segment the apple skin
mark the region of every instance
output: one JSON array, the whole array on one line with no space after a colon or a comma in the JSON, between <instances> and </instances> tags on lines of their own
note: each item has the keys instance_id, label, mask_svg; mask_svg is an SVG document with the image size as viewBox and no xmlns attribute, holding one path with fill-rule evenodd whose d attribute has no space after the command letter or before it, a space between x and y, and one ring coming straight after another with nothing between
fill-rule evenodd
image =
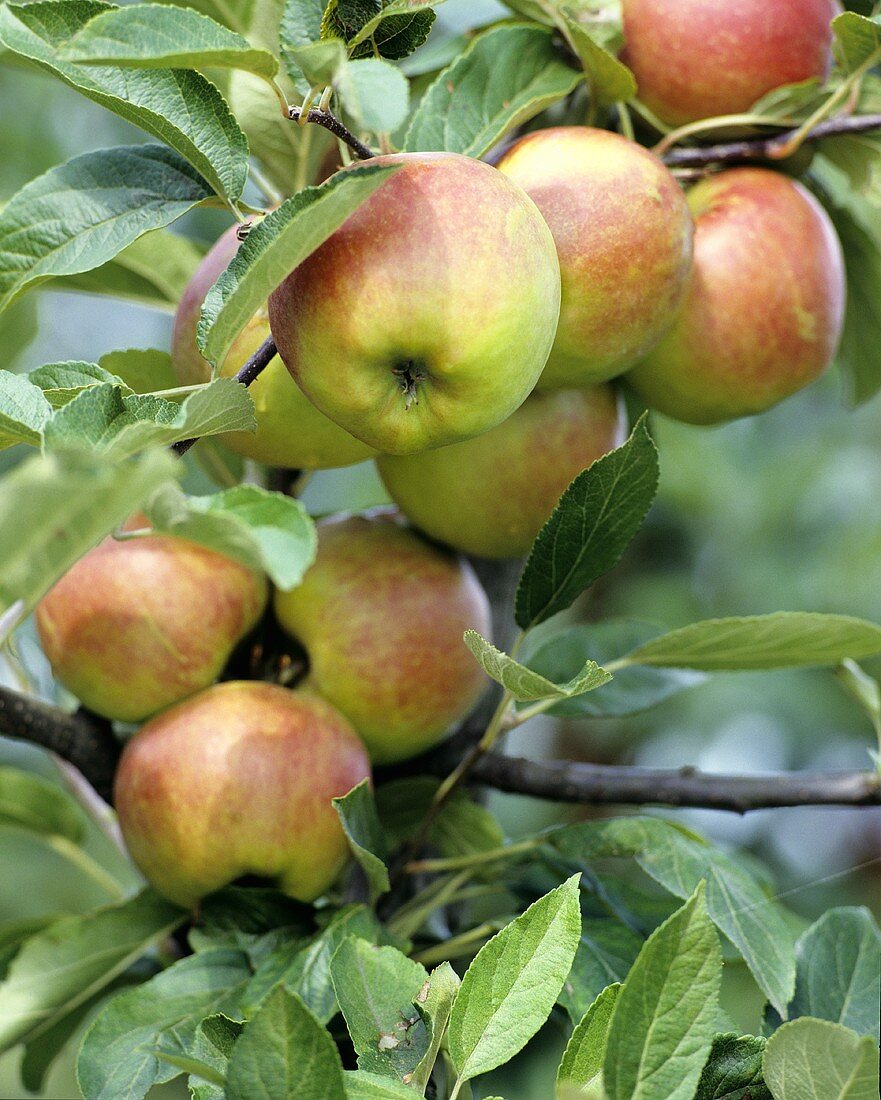
<instances>
[{"instance_id":1,"label":"apple skin","mask_svg":"<svg viewBox=\"0 0 881 1100\"><path fill-rule=\"evenodd\" d=\"M432 537L464 553L487 558L515 558L527 555L538 533L572 479L595 460L623 442L625 426L623 412L611 386L603 385L587 389L534 393L507 421L477 438L412 456L379 456L378 470L392 499L412 523Z\"/></svg>"},{"instance_id":2,"label":"apple skin","mask_svg":"<svg viewBox=\"0 0 881 1100\"><path fill-rule=\"evenodd\" d=\"M248 389L256 408L257 432L226 432L221 438L226 446L236 453L268 465L297 469L314 469L344 466L368 459L374 452L319 412L292 380L280 359L275 357ZM211 367L198 350L196 334L202 304L208 291L235 255L240 243L234 225L223 234L205 256L186 287L176 312L172 335L172 360L180 382L185 385L204 383L211 379ZM220 376L233 377L270 334L267 307L263 306L251 319L234 341L218 372Z\"/></svg>"},{"instance_id":3,"label":"apple skin","mask_svg":"<svg viewBox=\"0 0 881 1100\"><path fill-rule=\"evenodd\" d=\"M702 0L623 0L623 18L626 47L621 57L636 75L639 99L666 124L678 126L706 118L743 113L768 92L783 85L827 76L832 61L830 21L842 10L836 0Z\"/></svg>"},{"instance_id":4,"label":"apple skin","mask_svg":"<svg viewBox=\"0 0 881 1100\"><path fill-rule=\"evenodd\" d=\"M328 890L347 860L348 848L341 824L331 802L371 775L367 752L348 722L322 699L267 683L231 681L210 688L153 718L126 744L115 780L114 801L123 835L133 860L154 888L172 901L191 909L205 896L249 873L273 880L282 892L309 903Z\"/></svg>"},{"instance_id":5,"label":"apple skin","mask_svg":"<svg viewBox=\"0 0 881 1100\"><path fill-rule=\"evenodd\" d=\"M684 293L692 257L692 221L681 187L663 163L649 151L619 135L603 130L573 126L540 130L517 141L498 163L499 170L520 185L533 199L549 225L556 244L562 277L562 304L556 339L538 387L555 388L594 384L622 373L658 342L669 327Z\"/></svg>"},{"instance_id":6,"label":"apple skin","mask_svg":"<svg viewBox=\"0 0 881 1100\"><path fill-rule=\"evenodd\" d=\"M318 556L299 587L275 595L275 612L283 628L304 647L309 663L307 685L347 716L366 744L372 761L385 764L407 759L433 746L474 707L486 685L485 676L463 643L463 632L470 627L486 635L491 629L488 600L470 565L403 526L394 514L383 512L372 515L330 519L319 523Z\"/></svg>"},{"instance_id":7,"label":"apple skin","mask_svg":"<svg viewBox=\"0 0 881 1100\"><path fill-rule=\"evenodd\" d=\"M237 643L257 624L268 598L266 579L233 560L185 540L165 535L151 535L123 541L107 538L78 561L43 598L35 611L40 642L58 680L91 710L112 720L136 722L210 685L220 673Z\"/></svg>"},{"instance_id":8,"label":"apple skin","mask_svg":"<svg viewBox=\"0 0 881 1100\"><path fill-rule=\"evenodd\" d=\"M409 454L476 435L507 418L531 392L547 360L559 316L560 272L550 231L531 199L492 166L458 154L424 153L373 157L371 165L399 166L368 200L270 295L270 325L282 358L301 388L324 413L358 438L381 452Z\"/></svg>"},{"instance_id":9,"label":"apple skin","mask_svg":"<svg viewBox=\"0 0 881 1100\"><path fill-rule=\"evenodd\" d=\"M696 185L687 196L696 220L694 267L686 299L673 328L656 349L626 377L634 392L648 405L676 419L698 424L710 424L764 411L817 379L832 362L841 333L845 302L845 277L841 247L829 217L813 196L791 178L763 168L740 168L719 174Z\"/></svg>"}]
</instances>

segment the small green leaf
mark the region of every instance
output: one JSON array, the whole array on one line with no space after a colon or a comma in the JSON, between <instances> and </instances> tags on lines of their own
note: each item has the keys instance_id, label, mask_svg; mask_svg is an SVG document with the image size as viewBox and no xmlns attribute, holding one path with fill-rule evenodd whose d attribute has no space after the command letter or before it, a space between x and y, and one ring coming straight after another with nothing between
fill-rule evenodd
<instances>
[{"instance_id":1,"label":"small green leaf","mask_svg":"<svg viewBox=\"0 0 881 1100\"><path fill-rule=\"evenodd\" d=\"M536 539L520 580L516 595L516 617L518 625L526 630L567 609L576 598L599 577L614 566L641 526L655 496L659 476L657 452L642 416L624 445L599 459L574 479Z\"/></svg>"},{"instance_id":2,"label":"small green leaf","mask_svg":"<svg viewBox=\"0 0 881 1100\"><path fill-rule=\"evenodd\" d=\"M321 186L306 188L284 203L251 230L228 267L206 296L198 331L199 344L206 358L215 365L224 359L232 342L272 291L304 260L335 232L358 206L382 184L394 168L365 166L338 173Z\"/></svg>"},{"instance_id":3,"label":"small green leaf","mask_svg":"<svg viewBox=\"0 0 881 1100\"><path fill-rule=\"evenodd\" d=\"M52 73L74 89L163 141L190 163L218 194L234 201L240 197L248 177L248 144L221 94L215 86L198 73L183 69L128 70L113 66L86 66L61 58L59 48L96 15L107 11L107 5L96 0L42 0L36 3L0 6L0 44ZM99 177L106 187L109 173L103 172Z\"/></svg>"},{"instance_id":4,"label":"small green leaf","mask_svg":"<svg viewBox=\"0 0 881 1100\"><path fill-rule=\"evenodd\" d=\"M504 24L480 34L452 64L441 72L422 98L410 124L404 143L406 151L449 151L480 157L509 132L572 92L583 79L583 74L569 67L555 52L550 31L536 25Z\"/></svg>"},{"instance_id":5,"label":"small green leaf","mask_svg":"<svg viewBox=\"0 0 881 1100\"><path fill-rule=\"evenodd\" d=\"M636 664L696 669L703 671L741 670L759 670L838 665L846 658L861 659L881 652L881 627L865 620L840 615L794 612L779 612L767 615L702 621L671 632L640 646L629 654L628 659Z\"/></svg>"},{"instance_id":6,"label":"small green leaf","mask_svg":"<svg viewBox=\"0 0 881 1100\"><path fill-rule=\"evenodd\" d=\"M11 767L0 767L0 825L9 825L52 836L61 836L74 843L80 842L84 834L84 817L76 802L63 788L37 775Z\"/></svg>"},{"instance_id":7,"label":"small green leaf","mask_svg":"<svg viewBox=\"0 0 881 1100\"><path fill-rule=\"evenodd\" d=\"M381 10L365 23L355 35L348 40L348 47L353 56L361 56L360 46L375 47L380 56L393 60L406 58L427 40L436 15L431 9L443 0L386 0Z\"/></svg>"},{"instance_id":8,"label":"small green leaf","mask_svg":"<svg viewBox=\"0 0 881 1100\"><path fill-rule=\"evenodd\" d=\"M617 102L627 102L637 94L636 80L632 72L610 51L599 44L583 25L569 15L564 14L563 18L569 35L584 69L592 98L599 105L604 106Z\"/></svg>"},{"instance_id":9,"label":"small green leaf","mask_svg":"<svg viewBox=\"0 0 881 1100\"><path fill-rule=\"evenodd\" d=\"M603 1067L603 1081L609 1100L653 1100L661 1095L667 1100L691 1100L710 1051L715 1024L722 968L722 956L718 936L707 915L704 883L700 883L692 897L649 937L636 960L619 995L611 1018Z\"/></svg>"},{"instance_id":10,"label":"small green leaf","mask_svg":"<svg viewBox=\"0 0 881 1100\"><path fill-rule=\"evenodd\" d=\"M152 446L167 445L193 437L211 435L236 430L253 431L256 426L252 401L243 385L229 378L217 378L179 403L152 395L128 394L117 385L103 384L84 390L55 414L44 430L44 442L47 450L86 448L114 460L125 458Z\"/></svg>"},{"instance_id":11,"label":"small green leaf","mask_svg":"<svg viewBox=\"0 0 881 1100\"><path fill-rule=\"evenodd\" d=\"M317 544L314 524L301 502L280 492L273 492L246 483L206 496L185 496L175 484L167 484L150 502L146 511L153 525L158 529L200 544L241 562L256 570L266 572L277 586L286 590L296 586L314 560Z\"/></svg>"},{"instance_id":12,"label":"small green leaf","mask_svg":"<svg viewBox=\"0 0 881 1100\"><path fill-rule=\"evenodd\" d=\"M579 875L575 875L560 887L541 898L481 948L465 974L450 1017L448 1040L450 1053L460 1078L465 1081L495 1068L515 1056L546 1021L572 965L580 934Z\"/></svg>"},{"instance_id":13,"label":"small green leaf","mask_svg":"<svg viewBox=\"0 0 881 1100\"><path fill-rule=\"evenodd\" d=\"M40 388L27 378L4 370L0 370L0 449L23 443L39 446L44 428L52 413L52 407Z\"/></svg>"},{"instance_id":14,"label":"small green leaf","mask_svg":"<svg viewBox=\"0 0 881 1100\"><path fill-rule=\"evenodd\" d=\"M167 352L154 349L126 349L107 353L100 358L99 367L119 379L135 393L144 394L162 390L173 389L179 385L172 363L171 357Z\"/></svg>"},{"instance_id":15,"label":"small green leaf","mask_svg":"<svg viewBox=\"0 0 881 1100\"><path fill-rule=\"evenodd\" d=\"M357 1055L359 1069L402 1080L407 1079L425 1055L429 1046L428 1028L413 1004L428 980L428 974L422 966L391 946L376 947L361 938L349 937L338 948L331 962L331 974L336 995Z\"/></svg>"},{"instance_id":16,"label":"small green leaf","mask_svg":"<svg viewBox=\"0 0 881 1100\"><path fill-rule=\"evenodd\" d=\"M386 863L388 854L370 782L366 778L343 797L333 799L333 805L339 817L353 855L365 873L370 890L371 904L391 888Z\"/></svg>"},{"instance_id":17,"label":"small green leaf","mask_svg":"<svg viewBox=\"0 0 881 1100\"><path fill-rule=\"evenodd\" d=\"M61 408L78 395L81 391L103 383L120 383L121 379L99 365L85 362L70 361L45 365L31 372L27 377L30 382L41 389L53 409Z\"/></svg>"},{"instance_id":18,"label":"small green leaf","mask_svg":"<svg viewBox=\"0 0 881 1100\"><path fill-rule=\"evenodd\" d=\"M621 987L618 983L607 986L591 1005L582 1019L576 1026L568 1043L557 1072L557 1085L571 1083L585 1089L602 1082L602 1069L611 1018Z\"/></svg>"},{"instance_id":19,"label":"small green leaf","mask_svg":"<svg viewBox=\"0 0 881 1100\"><path fill-rule=\"evenodd\" d=\"M844 12L833 19L831 24L834 36L834 48L838 61L846 73L850 73L866 63L871 63L872 58L881 59L881 23L875 18L868 18L853 12Z\"/></svg>"},{"instance_id":20,"label":"small green leaf","mask_svg":"<svg viewBox=\"0 0 881 1100\"><path fill-rule=\"evenodd\" d=\"M485 672L508 691L517 702L526 702L553 699L568 699L595 690L611 680L612 676L594 662L589 660L572 679L560 684L554 683L523 665L493 646L476 631L468 630L464 636L465 643Z\"/></svg>"},{"instance_id":21,"label":"small green leaf","mask_svg":"<svg viewBox=\"0 0 881 1100\"><path fill-rule=\"evenodd\" d=\"M144 233L170 223L210 197L210 191L194 169L172 151L154 144L100 150L79 155L28 183L0 212L0 309L4 309L21 293L51 278L83 272L105 263Z\"/></svg>"},{"instance_id":22,"label":"small green leaf","mask_svg":"<svg viewBox=\"0 0 881 1100\"><path fill-rule=\"evenodd\" d=\"M237 950L213 949L183 958L145 983L117 995L102 1010L85 1033L77 1064L77 1077L82 1094L93 1100L143 1100L154 1084L161 1084L178 1076L179 1070L158 1059L158 1049L188 1051L202 1021L215 1013L239 1016L242 992L251 973L246 955Z\"/></svg>"},{"instance_id":23,"label":"small green leaf","mask_svg":"<svg viewBox=\"0 0 881 1100\"><path fill-rule=\"evenodd\" d=\"M771 1094L765 1085L762 1073L762 1066L765 1044L764 1038L727 1033L714 1036L710 1057L703 1070L694 1100L772 1100Z\"/></svg>"},{"instance_id":24,"label":"small green leaf","mask_svg":"<svg viewBox=\"0 0 881 1100\"><path fill-rule=\"evenodd\" d=\"M224 1085L229 1063L235 1044L245 1025L237 1021L233 1020L221 1013L217 1013L204 1019L197 1028L190 1048L192 1056L213 1070L219 1079L219 1085ZM217 1086L216 1076L213 1083L210 1078L205 1078L203 1073L191 1074L189 1081L191 1100L226 1100L223 1088Z\"/></svg>"},{"instance_id":25,"label":"small green leaf","mask_svg":"<svg viewBox=\"0 0 881 1100\"><path fill-rule=\"evenodd\" d=\"M803 1017L782 1026L767 1042L763 1065L764 1078L775 1100L804 1100L808 1096L820 1100L877 1100L879 1075L879 1050L873 1039L867 1036L861 1037L851 1030L840 1025L807 1017Z\"/></svg>"},{"instance_id":26,"label":"small green leaf","mask_svg":"<svg viewBox=\"0 0 881 1100\"><path fill-rule=\"evenodd\" d=\"M399 69L385 61L373 57L350 62L342 68L335 84L336 90L347 112L355 122L359 129L375 133L395 131L406 119L409 107L409 84Z\"/></svg>"},{"instance_id":27,"label":"small green leaf","mask_svg":"<svg viewBox=\"0 0 881 1100\"><path fill-rule=\"evenodd\" d=\"M102 65L142 68L202 69L207 67L244 69L269 80L278 72L278 61L269 51L253 46L247 39L205 15L190 9L161 4L141 3L108 10L97 15L60 48L59 56L65 60Z\"/></svg>"},{"instance_id":28,"label":"small green leaf","mask_svg":"<svg viewBox=\"0 0 881 1100\"><path fill-rule=\"evenodd\" d=\"M345 1100L344 1078L339 1054L332 1038L299 997L279 986L268 996L237 1041L229 1062L226 1090L228 1100L290 1100L293 1095L299 1100Z\"/></svg>"},{"instance_id":29,"label":"small green leaf","mask_svg":"<svg viewBox=\"0 0 881 1100\"><path fill-rule=\"evenodd\" d=\"M80 916L63 917L29 939L15 956L0 987L0 1047L5 1050L26 1038L32 1038L51 1027L59 1018L89 998L123 971L153 944L168 935L185 920L186 913L147 890L130 900Z\"/></svg>"},{"instance_id":30,"label":"small green leaf","mask_svg":"<svg viewBox=\"0 0 881 1100\"><path fill-rule=\"evenodd\" d=\"M416 999L416 1006L427 1026L430 1038L428 1049L416 1066L408 1080L413 1087L424 1092L439 1054L449 1021L454 1001L461 984L460 979L447 961L430 973L427 988L422 989Z\"/></svg>"}]
</instances>

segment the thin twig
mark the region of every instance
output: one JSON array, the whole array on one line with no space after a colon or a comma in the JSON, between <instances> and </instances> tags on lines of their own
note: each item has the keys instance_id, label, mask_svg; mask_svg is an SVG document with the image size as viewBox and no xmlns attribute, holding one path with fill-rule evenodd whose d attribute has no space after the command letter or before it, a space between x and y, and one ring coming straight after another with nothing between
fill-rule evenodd
<instances>
[{"instance_id":1,"label":"thin twig","mask_svg":"<svg viewBox=\"0 0 881 1100\"><path fill-rule=\"evenodd\" d=\"M673 148L664 152L662 158L669 167L697 167L718 163L778 159L787 152L788 145L797 133L797 128L767 137L748 139L699 147ZM839 116L824 121L812 128L805 136L805 141L813 141L832 136L851 135L881 129L881 113L859 116Z\"/></svg>"},{"instance_id":2,"label":"thin twig","mask_svg":"<svg viewBox=\"0 0 881 1100\"><path fill-rule=\"evenodd\" d=\"M326 129L347 145L362 160L370 159L376 156L375 152L348 129L332 112L314 107L310 107L304 121L319 125ZM289 115L292 120L300 122L302 117L302 109L298 106L290 106Z\"/></svg>"},{"instance_id":3,"label":"thin twig","mask_svg":"<svg viewBox=\"0 0 881 1100\"><path fill-rule=\"evenodd\" d=\"M236 374L234 379L247 387L253 382L268 365L276 354L277 350L274 340L270 335ZM171 448L178 456L182 456L197 442L199 437L195 437L174 443Z\"/></svg>"}]
</instances>

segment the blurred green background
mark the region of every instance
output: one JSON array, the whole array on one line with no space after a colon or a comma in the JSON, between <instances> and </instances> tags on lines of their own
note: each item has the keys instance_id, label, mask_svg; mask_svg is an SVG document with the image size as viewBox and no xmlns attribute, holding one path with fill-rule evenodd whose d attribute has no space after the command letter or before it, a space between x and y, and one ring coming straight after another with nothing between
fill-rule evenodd
<instances>
[{"instance_id":1,"label":"blurred green background","mask_svg":"<svg viewBox=\"0 0 881 1100\"><path fill-rule=\"evenodd\" d=\"M657 418L651 426L661 452L661 489L648 523L620 566L597 586L578 613L591 619L623 615L675 626L710 616L762 613L782 609L852 613L881 623L881 397L855 411L844 408L835 371L819 383L762 417L713 430L691 428ZM566 725L548 720L527 725L509 744L518 754L664 766L688 764L719 771L865 767L875 738L869 724L828 671L718 675L648 712L628 719ZM788 905L808 921L832 905L867 904L881 917L881 811L807 808L736 815L698 811L673 814L720 843L750 851L766 863ZM44 169L84 150L141 139L143 135L47 78L5 62L0 65L0 203ZM25 299L0 319L1 367L24 370L64 358L93 360L115 348L168 346L171 317L107 300L46 290ZM100 888L36 841L0 828L0 923L26 915L83 909L107 899ZM501 1092L510 1100L545 1100L563 1033L550 1025L512 1069L477 1082L475 1097ZM370 466L343 473L316 476L307 498L314 508L357 507L383 499ZM490 802L512 837L581 812L510 796L493 795ZM743 1027L754 1026L760 1006L751 983L733 975L726 1009ZM439 14L439 34L454 34L461 19L499 11L494 1L451 0ZM0 762L29 767L64 780L44 754L0 738ZM19 1050L0 1058L0 1096L25 1097L18 1078ZM73 1097L72 1051L51 1072L46 1097ZM208 242L226 225L222 216L202 214L177 227ZM119 856L96 827L87 850L100 861L121 867ZM26 631L19 644L29 672L45 685L45 668ZM0 471L19 458L15 450L0 457ZM13 670L0 664L0 680L14 685ZM183 1089L168 1086L155 1096L185 1096Z\"/></svg>"}]
</instances>

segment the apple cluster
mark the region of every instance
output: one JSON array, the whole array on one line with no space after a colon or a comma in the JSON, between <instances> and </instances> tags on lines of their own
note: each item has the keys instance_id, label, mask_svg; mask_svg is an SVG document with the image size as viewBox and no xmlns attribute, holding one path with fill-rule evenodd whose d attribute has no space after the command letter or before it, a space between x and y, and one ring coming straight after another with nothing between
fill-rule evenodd
<instances>
[{"instance_id":1,"label":"apple cluster","mask_svg":"<svg viewBox=\"0 0 881 1100\"><path fill-rule=\"evenodd\" d=\"M399 511L321 521L317 557L300 587L273 595L272 615L305 656L307 675L294 687L221 678L233 652L266 612L270 596L264 577L211 551L163 534L103 542L70 570L37 609L38 632L58 679L92 710L114 721L143 724L125 748L114 791L123 833L135 861L158 890L185 906L247 873L265 877L296 898L312 901L331 885L345 860L346 840L330 801L370 775L371 764L404 760L436 744L474 707L485 685L461 639L467 628L489 633L488 601L463 553L492 559L524 556L572 477L622 441L621 383L656 411L687 422L705 425L763 411L819 377L834 357L842 326L845 291L841 248L826 212L802 185L780 172L754 167L718 171L685 192L659 158L635 141L606 130L569 125L538 130L515 141L493 165L452 153L388 154L370 162L395 169L353 215L279 285L232 345L219 373L233 376L271 333L279 353L251 386L258 431L224 436L229 449L265 464L303 470L345 466L372 458ZM627 54L645 104L669 126L744 110L780 84L822 76L829 65L832 0L728 1L721 30L718 4L704 0L623 0ZM181 384L203 383L212 375L195 342L201 304L239 246L233 228L209 251L182 297L173 328L173 358Z\"/></svg>"}]
</instances>

